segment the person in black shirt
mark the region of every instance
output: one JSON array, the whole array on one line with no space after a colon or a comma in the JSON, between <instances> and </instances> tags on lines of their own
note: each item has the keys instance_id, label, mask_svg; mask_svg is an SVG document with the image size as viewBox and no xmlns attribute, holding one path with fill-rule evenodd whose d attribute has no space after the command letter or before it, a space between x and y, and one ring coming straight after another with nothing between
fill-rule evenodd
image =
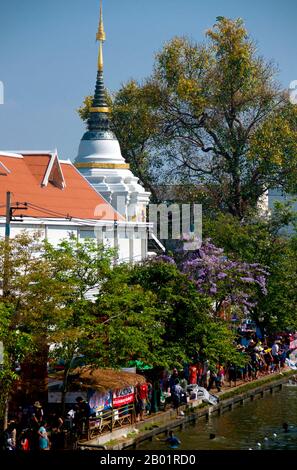
<instances>
[{"instance_id":1,"label":"person in black shirt","mask_svg":"<svg viewBox=\"0 0 297 470\"><path fill-rule=\"evenodd\" d=\"M86 432L88 425L89 418L90 414L90 407L87 401L83 400L83 398L81 397L77 397L76 400L77 404L75 406L75 416L74 420L76 429L77 432L80 436Z\"/></svg>"}]
</instances>

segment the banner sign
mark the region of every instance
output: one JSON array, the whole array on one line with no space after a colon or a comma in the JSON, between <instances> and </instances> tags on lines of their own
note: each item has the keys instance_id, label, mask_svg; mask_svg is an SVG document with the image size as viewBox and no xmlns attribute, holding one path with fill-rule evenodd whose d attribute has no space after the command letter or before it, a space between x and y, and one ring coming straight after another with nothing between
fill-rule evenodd
<instances>
[{"instance_id":1,"label":"banner sign","mask_svg":"<svg viewBox=\"0 0 297 470\"><path fill-rule=\"evenodd\" d=\"M111 408L112 404L112 400L111 393L110 391L103 393L101 393L97 391L92 391L88 393L88 400L91 411L91 413L94 413L102 411Z\"/></svg>"},{"instance_id":2,"label":"banner sign","mask_svg":"<svg viewBox=\"0 0 297 470\"><path fill-rule=\"evenodd\" d=\"M113 391L113 406L116 407L132 403L134 402L134 397L135 397L134 393L134 389L133 385L122 389L118 389Z\"/></svg>"}]
</instances>

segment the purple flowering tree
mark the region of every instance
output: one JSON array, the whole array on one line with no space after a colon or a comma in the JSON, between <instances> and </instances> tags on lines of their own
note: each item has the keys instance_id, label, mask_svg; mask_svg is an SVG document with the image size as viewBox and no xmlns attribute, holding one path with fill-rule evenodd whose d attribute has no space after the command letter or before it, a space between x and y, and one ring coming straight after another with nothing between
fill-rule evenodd
<instances>
[{"instance_id":1,"label":"purple flowering tree","mask_svg":"<svg viewBox=\"0 0 297 470\"><path fill-rule=\"evenodd\" d=\"M224 250L215 246L209 238L202 243L200 248L194 251L179 250L177 258L177 262L182 272L186 273L195 283L199 292L213 298L214 313L218 315L222 310L228 306L232 306L237 313L248 314L252 309L256 307L259 297L267 294L266 281L269 274L265 268L257 263L252 264L236 260L228 259L224 252Z\"/></svg>"}]
</instances>

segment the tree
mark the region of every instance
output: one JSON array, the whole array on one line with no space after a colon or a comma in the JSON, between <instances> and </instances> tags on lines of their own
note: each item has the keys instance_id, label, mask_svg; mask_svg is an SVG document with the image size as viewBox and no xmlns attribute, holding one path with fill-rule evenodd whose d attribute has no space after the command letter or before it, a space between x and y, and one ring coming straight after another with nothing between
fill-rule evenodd
<instances>
[{"instance_id":1,"label":"tree","mask_svg":"<svg viewBox=\"0 0 297 470\"><path fill-rule=\"evenodd\" d=\"M236 335L229 327L228 323L222 320L218 319L207 324L203 323L198 326L199 338L199 342L197 346L199 353L199 355L208 360L211 366L215 366L219 363L221 364L232 363L241 367L247 362L243 355L239 353L235 346Z\"/></svg>"},{"instance_id":2,"label":"tree","mask_svg":"<svg viewBox=\"0 0 297 470\"><path fill-rule=\"evenodd\" d=\"M188 275L195 283L198 292L209 296L213 298L213 310L216 316L223 312L224 308L232 306L236 313L247 314L257 303L260 297L267 294L266 282L267 272L259 263L248 263L235 259L229 259L225 254L223 249L217 247L209 240L204 240L200 248L194 251L182 251L179 255L179 261L182 271Z\"/></svg>"},{"instance_id":3,"label":"tree","mask_svg":"<svg viewBox=\"0 0 297 470\"><path fill-rule=\"evenodd\" d=\"M115 368L126 366L129 361L139 359L147 364L160 365L164 360L160 352L165 345L163 340L164 326L162 320L164 313L161 309L154 292L138 284L130 283L131 269L129 265L121 265L113 269L110 276L101 287L94 311L94 325L101 330L104 328L104 348L99 361L106 366ZM96 343L88 343L96 349Z\"/></svg>"},{"instance_id":4,"label":"tree","mask_svg":"<svg viewBox=\"0 0 297 470\"><path fill-rule=\"evenodd\" d=\"M16 328L14 316L14 308L8 304L0 301L0 340L3 345L3 363L0 367L0 422L3 423L3 429L7 429L8 419L8 407L9 397L16 383L19 379L19 375L17 371L17 367L28 354L36 352L36 348L32 339L32 336L28 333Z\"/></svg>"},{"instance_id":5,"label":"tree","mask_svg":"<svg viewBox=\"0 0 297 470\"><path fill-rule=\"evenodd\" d=\"M26 371L32 371L34 365L38 362L45 379L47 361L50 347L50 356L65 360L63 396L66 394L68 374L73 360L87 340L92 328L90 309L91 302L85 298L99 287L110 270L115 254L114 250L108 249L91 240L80 243L75 239L65 240L55 247L41 240L38 233L32 237L24 233L9 241L8 247L6 242L0 242L0 271L3 272L7 252L9 263L6 262L7 282L6 297L1 298L3 303L9 305L9 328L19 332L19 338L25 338L32 346L31 350L25 348L22 357L21 372L25 370L26 363L31 365ZM11 371L13 371L15 358L20 355L17 348L15 352L13 341L8 344L4 340L4 349L10 356ZM6 367L7 382L12 388L13 382L10 377L18 378ZM40 379L31 374L30 381L39 379L38 389L42 389ZM5 326L8 321L7 316L3 319Z\"/></svg>"},{"instance_id":6,"label":"tree","mask_svg":"<svg viewBox=\"0 0 297 470\"><path fill-rule=\"evenodd\" d=\"M16 363L20 361L24 362L31 357L36 361L43 360L39 352L44 350L44 345L48 345L52 326L57 318L61 318L67 313L63 305L66 292L66 286L54 277L50 264L41 257L43 246L38 233L34 237L30 237L26 232L8 241L0 241L0 268L1 278L4 279L4 269L6 276L6 289L1 298L0 335L4 345L4 367L1 372L1 392L2 399L0 413L4 419L4 426L7 419L9 397L14 388L15 381L20 378L20 374L16 372ZM46 368L46 357L44 361Z\"/></svg>"},{"instance_id":7,"label":"tree","mask_svg":"<svg viewBox=\"0 0 297 470\"><path fill-rule=\"evenodd\" d=\"M66 286L67 295L63 299L63 306L68 315L56 317L51 329L50 337L52 345L50 352L50 357L55 360L62 360L64 364L62 392L62 411L64 411L65 399L68 388L68 379L71 368L75 367L75 359L79 356L84 356L84 361L89 364L93 364L102 350L102 331L98 331L93 311L93 301L96 297L98 291L110 272L112 263L116 254L114 249L107 248L91 239L86 239L82 244L74 238L63 240L56 248L46 241L45 246L44 258L52 266L52 274L56 281ZM96 342L96 355L89 346L91 340Z\"/></svg>"},{"instance_id":8,"label":"tree","mask_svg":"<svg viewBox=\"0 0 297 470\"><path fill-rule=\"evenodd\" d=\"M228 323L212 317L212 299L209 295L199 292L195 283L185 274L180 271L172 258L163 256L157 259L135 266L131 272L130 282L140 284L143 288L151 290L157 297L162 315L161 320L164 326L164 332L162 336L164 343L159 355L164 361L160 363L172 367L178 365L182 366L183 362L191 361L193 356L198 352L204 358L208 358L213 363L227 360L239 363L240 359L234 345L235 335L230 331Z\"/></svg>"},{"instance_id":9,"label":"tree","mask_svg":"<svg viewBox=\"0 0 297 470\"><path fill-rule=\"evenodd\" d=\"M189 183L203 187L211 206L242 219L252 209L256 208L260 197L270 188L279 187L292 191L296 190L297 111L295 106L290 104L286 95L276 83L276 68L259 56L254 42L250 39L241 19L233 20L219 16L213 28L206 33L208 42L204 45L197 44L186 39L177 37L166 44L157 56L153 74L142 85L131 81L115 95L112 120L126 159L133 164L133 170L151 190L162 182Z\"/></svg>"},{"instance_id":10,"label":"tree","mask_svg":"<svg viewBox=\"0 0 297 470\"><path fill-rule=\"evenodd\" d=\"M255 310L254 317L258 324L268 333L276 333L284 331L296 331L297 325L297 272L296 259L297 253L296 238L284 243L280 255L274 259L274 264L270 267L271 274L268 281L268 293L267 298L263 298Z\"/></svg>"},{"instance_id":11,"label":"tree","mask_svg":"<svg viewBox=\"0 0 297 470\"><path fill-rule=\"evenodd\" d=\"M220 214L217 218L205 219L204 224L205 233L212 238L217 245L223 246L226 255L234 259L239 259L248 263L259 263L265 266L269 274L267 281L267 295L258 297L258 302L251 310L251 316L262 329L269 333L273 333L287 329L296 330L296 311L297 307L296 290L296 236L293 231L289 237L287 230L289 225L296 224L296 216L289 204L277 204L270 217L266 218L254 216L247 217L244 221L240 221L236 218L229 215Z\"/></svg>"}]
</instances>

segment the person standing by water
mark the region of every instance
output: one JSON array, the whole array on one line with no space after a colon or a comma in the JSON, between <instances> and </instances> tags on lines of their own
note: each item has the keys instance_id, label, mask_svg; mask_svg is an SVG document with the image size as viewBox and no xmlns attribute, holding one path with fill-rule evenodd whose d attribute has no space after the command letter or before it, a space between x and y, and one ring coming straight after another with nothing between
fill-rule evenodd
<instances>
[{"instance_id":1,"label":"person standing by water","mask_svg":"<svg viewBox=\"0 0 297 470\"><path fill-rule=\"evenodd\" d=\"M148 396L148 387L146 383L142 384L138 383L136 389L136 406L137 412L136 421L144 421L144 410L145 412Z\"/></svg>"},{"instance_id":2,"label":"person standing by water","mask_svg":"<svg viewBox=\"0 0 297 470\"><path fill-rule=\"evenodd\" d=\"M204 360L202 367L201 384L202 387L207 388L208 382L209 365L209 361L208 360Z\"/></svg>"},{"instance_id":3,"label":"person standing by water","mask_svg":"<svg viewBox=\"0 0 297 470\"><path fill-rule=\"evenodd\" d=\"M146 410L147 414L151 414L152 410L153 394L153 386L152 384L148 379L147 384L147 388L148 390L147 395L147 399Z\"/></svg>"},{"instance_id":4,"label":"person standing by water","mask_svg":"<svg viewBox=\"0 0 297 470\"><path fill-rule=\"evenodd\" d=\"M51 416L51 421L50 425L51 433L51 448L55 450L62 449L64 448L64 437L63 426L64 422L61 416L54 412Z\"/></svg>"},{"instance_id":5,"label":"person standing by water","mask_svg":"<svg viewBox=\"0 0 297 470\"><path fill-rule=\"evenodd\" d=\"M43 451L48 450L50 449L50 445L48 435L46 428L47 425L45 421L43 421L38 431L39 441L39 450Z\"/></svg>"},{"instance_id":6,"label":"person standing by water","mask_svg":"<svg viewBox=\"0 0 297 470\"><path fill-rule=\"evenodd\" d=\"M30 446L28 436L26 431L22 431L20 438L20 450L27 452L30 451Z\"/></svg>"},{"instance_id":7,"label":"person standing by water","mask_svg":"<svg viewBox=\"0 0 297 470\"><path fill-rule=\"evenodd\" d=\"M76 398L75 413L74 420L76 431L79 437L80 437L88 431L89 420L90 412L90 407L87 401L82 398L80 396Z\"/></svg>"},{"instance_id":8,"label":"person standing by water","mask_svg":"<svg viewBox=\"0 0 297 470\"><path fill-rule=\"evenodd\" d=\"M38 431L41 426L41 425L43 418L44 413L43 412L42 406L39 401L36 401L33 406L32 415L31 413L30 422L30 438L31 450L38 450L39 448L39 436Z\"/></svg>"},{"instance_id":9,"label":"person standing by water","mask_svg":"<svg viewBox=\"0 0 297 470\"><path fill-rule=\"evenodd\" d=\"M279 373L280 369L280 362L279 349L279 345L280 341L279 340L275 340L272 346L271 351L272 356L274 364L274 369L278 371Z\"/></svg>"},{"instance_id":10,"label":"person standing by water","mask_svg":"<svg viewBox=\"0 0 297 470\"><path fill-rule=\"evenodd\" d=\"M16 451L17 449L17 434L16 425L15 421L11 421L8 426L4 433L4 441L5 439L4 446L4 450Z\"/></svg>"},{"instance_id":11,"label":"person standing by water","mask_svg":"<svg viewBox=\"0 0 297 470\"><path fill-rule=\"evenodd\" d=\"M176 379L171 393L172 397L172 401L174 409L176 409L177 414L178 416L179 405L180 407L183 391L183 390L179 382L179 379Z\"/></svg>"},{"instance_id":12,"label":"person standing by water","mask_svg":"<svg viewBox=\"0 0 297 470\"><path fill-rule=\"evenodd\" d=\"M172 393L172 390L176 382L176 379L179 379L179 374L177 368L174 368L171 375L170 374L169 383L170 392Z\"/></svg>"},{"instance_id":13,"label":"person standing by water","mask_svg":"<svg viewBox=\"0 0 297 470\"><path fill-rule=\"evenodd\" d=\"M189 368L189 384L197 384L197 376L198 370L196 365L195 364L191 364Z\"/></svg>"},{"instance_id":14,"label":"person standing by water","mask_svg":"<svg viewBox=\"0 0 297 470\"><path fill-rule=\"evenodd\" d=\"M215 367L214 366L210 366L210 376L209 383L207 389L209 391L210 391L214 383L216 385L218 393L219 392L221 391L221 377L217 375L217 371Z\"/></svg>"}]
</instances>

